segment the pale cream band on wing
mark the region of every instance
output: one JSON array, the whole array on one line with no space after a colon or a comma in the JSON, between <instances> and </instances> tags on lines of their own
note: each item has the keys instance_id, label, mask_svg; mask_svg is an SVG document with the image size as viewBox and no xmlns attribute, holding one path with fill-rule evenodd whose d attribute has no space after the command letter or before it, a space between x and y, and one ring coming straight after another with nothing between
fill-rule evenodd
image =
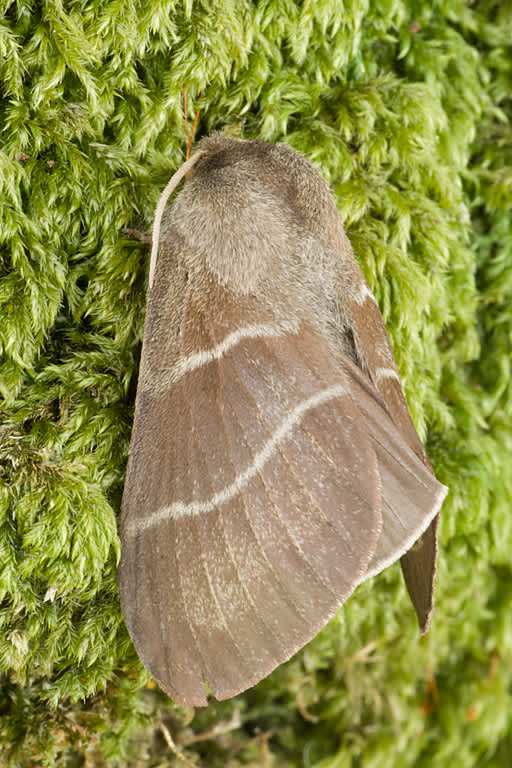
<instances>
[{"instance_id":1,"label":"pale cream band on wing","mask_svg":"<svg viewBox=\"0 0 512 768\"><path fill-rule=\"evenodd\" d=\"M288 322L274 325L264 324L253 324L236 330L226 335L223 340L211 348L197 351L188 356L181 359L168 371L159 374L157 383L152 382L151 391L156 392L163 392L168 390L170 386L175 384L185 375L209 363L221 358L231 349L247 338L277 337L285 334L298 332L298 323Z\"/></svg>"},{"instance_id":2,"label":"pale cream band on wing","mask_svg":"<svg viewBox=\"0 0 512 768\"><path fill-rule=\"evenodd\" d=\"M186 503L182 501L175 502L170 505L162 507L146 518L130 521L127 526L127 532L132 535L140 533L165 520L207 513L232 499L242 491L272 457L276 451L278 445L290 436L293 431L300 423L304 414L328 401L346 395L346 388L340 384L336 384L329 387L308 398L294 408L275 431L259 452L255 454L253 462L242 472L235 479L232 483L214 494L210 499Z\"/></svg>"},{"instance_id":3,"label":"pale cream band on wing","mask_svg":"<svg viewBox=\"0 0 512 768\"><path fill-rule=\"evenodd\" d=\"M400 381L400 378L398 372L392 368L388 367L377 367L375 371L375 376L378 382L384 379L391 378Z\"/></svg>"},{"instance_id":4,"label":"pale cream band on wing","mask_svg":"<svg viewBox=\"0 0 512 768\"><path fill-rule=\"evenodd\" d=\"M362 282L360 290L354 298L354 300L357 304L361 306L365 303L367 299L371 299L375 303L375 299L371 291L366 282Z\"/></svg>"}]
</instances>

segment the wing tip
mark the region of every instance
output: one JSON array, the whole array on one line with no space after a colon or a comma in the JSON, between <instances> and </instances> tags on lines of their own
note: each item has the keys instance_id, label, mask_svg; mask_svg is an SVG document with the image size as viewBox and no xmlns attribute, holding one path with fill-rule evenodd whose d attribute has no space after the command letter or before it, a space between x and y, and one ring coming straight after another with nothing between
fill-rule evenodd
<instances>
[{"instance_id":1,"label":"wing tip","mask_svg":"<svg viewBox=\"0 0 512 768\"><path fill-rule=\"evenodd\" d=\"M430 628L433 611L434 605L433 600L430 609L421 620L418 615L419 632L421 637L427 634Z\"/></svg>"},{"instance_id":2,"label":"wing tip","mask_svg":"<svg viewBox=\"0 0 512 768\"><path fill-rule=\"evenodd\" d=\"M164 693L165 693L174 701L182 706L195 707L204 707L208 706L208 700L204 684L201 680L199 685L203 685L202 690L196 688L193 692L189 693L178 692L177 690L161 679L150 673Z\"/></svg>"},{"instance_id":3,"label":"wing tip","mask_svg":"<svg viewBox=\"0 0 512 768\"><path fill-rule=\"evenodd\" d=\"M432 522L438 514L445 499L449 491L448 487L438 482L439 487L435 495L433 504L430 512L424 519L421 526L417 528L409 535L400 548L384 561L379 562L378 567L372 570L368 570L364 576L364 580L371 578L380 573L402 557L410 551L428 529Z\"/></svg>"},{"instance_id":4,"label":"wing tip","mask_svg":"<svg viewBox=\"0 0 512 768\"><path fill-rule=\"evenodd\" d=\"M352 594L363 579L359 578L354 580L346 594L336 602L328 612L321 617L300 640L270 661L266 666L260 667L252 676L248 677L240 684L233 687L220 688L212 682L207 683L209 691L214 699L218 701L224 701L243 693L264 680L279 667L288 661L304 648L307 644L313 640L342 607L346 601ZM174 700L183 705L190 706L207 706L209 702L205 693L204 697L196 698L197 691L193 693L195 697L178 694L168 685L155 678L163 690Z\"/></svg>"}]
</instances>

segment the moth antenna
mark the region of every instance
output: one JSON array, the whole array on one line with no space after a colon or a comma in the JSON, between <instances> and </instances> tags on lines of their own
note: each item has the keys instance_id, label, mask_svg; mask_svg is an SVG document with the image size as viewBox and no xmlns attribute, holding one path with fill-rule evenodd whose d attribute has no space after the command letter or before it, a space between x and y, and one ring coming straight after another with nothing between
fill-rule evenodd
<instances>
[{"instance_id":1,"label":"moth antenna","mask_svg":"<svg viewBox=\"0 0 512 768\"><path fill-rule=\"evenodd\" d=\"M195 113L192 131L190 131L188 115L187 87L183 87L183 92L184 112L185 126L187 138L186 159L187 161L189 157L192 144L193 143L198 121L200 112L200 109L197 109ZM202 96L202 92L200 95Z\"/></svg>"},{"instance_id":2,"label":"moth antenna","mask_svg":"<svg viewBox=\"0 0 512 768\"><path fill-rule=\"evenodd\" d=\"M186 155L186 159L188 159L190 154L190 150L194 139L200 113L200 109L197 109L195 115L191 133L191 135L187 144Z\"/></svg>"},{"instance_id":3,"label":"moth antenna","mask_svg":"<svg viewBox=\"0 0 512 768\"><path fill-rule=\"evenodd\" d=\"M184 113L185 127L187 138L187 147L190 142L190 132L188 118L187 92L187 88L185 86L183 89L183 103Z\"/></svg>"},{"instance_id":4,"label":"moth antenna","mask_svg":"<svg viewBox=\"0 0 512 768\"><path fill-rule=\"evenodd\" d=\"M176 171L164 189L158 202L154 218L152 232L152 243L149 274L149 288L151 289L153 282L158 253L160 229L163 212L166 204L171 194L185 176L204 153L204 151L197 151L194 155L184 162L182 166Z\"/></svg>"}]
</instances>

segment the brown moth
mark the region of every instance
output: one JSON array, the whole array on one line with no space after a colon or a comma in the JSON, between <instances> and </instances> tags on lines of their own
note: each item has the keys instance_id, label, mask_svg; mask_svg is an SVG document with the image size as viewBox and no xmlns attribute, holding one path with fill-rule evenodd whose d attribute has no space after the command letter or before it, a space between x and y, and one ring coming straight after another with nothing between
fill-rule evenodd
<instances>
[{"instance_id":1,"label":"brown moth","mask_svg":"<svg viewBox=\"0 0 512 768\"><path fill-rule=\"evenodd\" d=\"M186 705L207 705L205 681L217 699L227 699L255 684L311 640L360 583L400 558L422 633L428 628L433 600L438 512L448 490L436 480L411 420L383 319L354 257L328 186L307 160L287 146L215 136L201 140L197 150L168 184L155 213L149 294L130 454L122 507L120 589L124 617L143 664L172 698ZM171 206L165 205L171 192L186 174L186 184Z\"/></svg>"}]
</instances>

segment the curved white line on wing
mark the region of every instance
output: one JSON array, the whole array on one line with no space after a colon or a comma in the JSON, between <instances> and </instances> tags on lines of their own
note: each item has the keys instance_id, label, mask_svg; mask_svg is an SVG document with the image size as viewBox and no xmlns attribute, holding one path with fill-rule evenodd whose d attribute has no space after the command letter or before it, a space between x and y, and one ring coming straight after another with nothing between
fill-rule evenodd
<instances>
[{"instance_id":1,"label":"curved white line on wing","mask_svg":"<svg viewBox=\"0 0 512 768\"><path fill-rule=\"evenodd\" d=\"M143 520L134 520L127 525L127 532L133 535L140 533L167 519L206 513L229 501L239 493L258 473L271 458L280 442L289 437L295 427L300 423L303 416L306 412L317 407L325 402L346 394L346 389L340 384L336 384L308 398L294 408L256 455L251 465L238 475L232 483L213 495L210 499L186 503L179 501L161 508Z\"/></svg>"},{"instance_id":2,"label":"curved white line on wing","mask_svg":"<svg viewBox=\"0 0 512 768\"><path fill-rule=\"evenodd\" d=\"M253 324L236 330L226 335L223 340L213 347L195 352L190 355L179 360L171 370L159 375L158 383L153 382L149 389L153 392L162 392L168 390L170 386L175 384L186 374L211 362L217 360L242 341L249 338L258 338L271 336L276 337L289 333L295 333L298 329L298 324L290 322L277 325L263 324Z\"/></svg>"},{"instance_id":3,"label":"curved white line on wing","mask_svg":"<svg viewBox=\"0 0 512 768\"><path fill-rule=\"evenodd\" d=\"M364 281L361 285L360 289L354 298L354 300L358 305L362 306L369 297L374 303L375 299L372 292L366 282Z\"/></svg>"},{"instance_id":4,"label":"curved white line on wing","mask_svg":"<svg viewBox=\"0 0 512 768\"><path fill-rule=\"evenodd\" d=\"M400 543L400 547L393 548L390 555L376 562L372 558L369 563L367 572L362 580L363 581L376 575L395 562L410 550L425 532L435 517L439 512L443 502L449 490L447 487L439 483L439 487L435 495L429 514L425 516L420 526L411 531Z\"/></svg>"},{"instance_id":5,"label":"curved white line on wing","mask_svg":"<svg viewBox=\"0 0 512 768\"><path fill-rule=\"evenodd\" d=\"M400 381L400 378L398 372L392 368L388 367L377 367L375 371L375 376L378 381L388 378L392 378Z\"/></svg>"}]
</instances>

